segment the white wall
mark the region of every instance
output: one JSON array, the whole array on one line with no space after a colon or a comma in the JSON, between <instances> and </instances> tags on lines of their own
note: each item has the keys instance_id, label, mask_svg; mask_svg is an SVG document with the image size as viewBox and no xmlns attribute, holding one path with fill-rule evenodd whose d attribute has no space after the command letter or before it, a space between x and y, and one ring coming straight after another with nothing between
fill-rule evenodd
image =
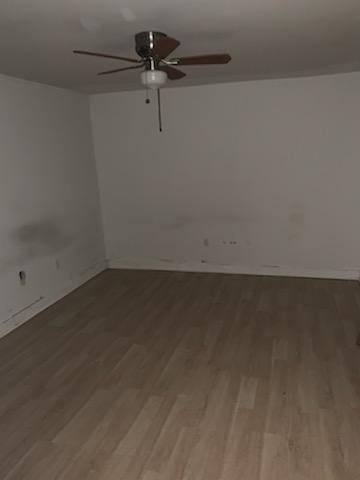
<instances>
[{"instance_id":1,"label":"white wall","mask_svg":"<svg viewBox=\"0 0 360 480\"><path fill-rule=\"evenodd\" d=\"M145 106L143 92L128 92L96 95L91 98L92 119L102 201L107 253L111 266L281 274L344 278L358 278L360 269L360 73L309 78L273 80L163 90L164 133L157 132L155 103L151 106Z\"/></svg>"},{"instance_id":2,"label":"white wall","mask_svg":"<svg viewBox=\"0 0 360 480\"><path fill-rule=\"evenodd\" d=\"M93 153L88 98L69 91L0 76L0 310L0 335L4 334L29 318L104 268L104 249L100 215L95 163ZM27 274L25 286L20 285L18 274L23 269Z\"/></svg>"}]
</instances>

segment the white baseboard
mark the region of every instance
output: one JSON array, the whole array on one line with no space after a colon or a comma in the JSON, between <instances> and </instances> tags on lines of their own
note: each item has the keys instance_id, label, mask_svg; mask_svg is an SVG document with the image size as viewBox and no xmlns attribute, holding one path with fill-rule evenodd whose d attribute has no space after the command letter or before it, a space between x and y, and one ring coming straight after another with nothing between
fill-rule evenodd
<instances>
[{"instance_id":1,"label":"white baseboard","mask_svg":"<svg viewBox=\"0 0 360 480\"><path fill-rule=\"evenodd\" d=\"M338 279L349 280L359 280L360 276L360 269L320 270L294 267L266 265L255 267L256 266L228 265L224 265L201 262L174 262L167 259L155 259L143 258L139 259L129 258L115 258L108 261L109 268L120 269L134 269L153 270L172 271L195 272L223 273L234 274L277 276L283 276L309 278Z\"/></svg>"},{"instance_id":2,"label":"white baseboard","mask_svg":"<svg viewBox=\"0 0 360 480\"><path fill-rule=\"evenodd\" d=\"M80 274L77 278L64 285L49 296L36 298L31 304L20 311L12 315L11 317L0 323L0 338L11 332L13 330L29 320L33 317L76 289L107 268L107 262L104 260L93 265Z\"/></svg>"},{"instance_id":3,"label":"white baseboard","mask_svg":"<svg viewBox=\"0 0 360 480\"><path fill-rule=\"evenodd\" d=\"M323 270L307 269L294 267L280 266L266 266L252 267L236 265L222 265L199 262L173 262L167 259L150 259L118 258L107 261L103 261L94 265L81 274L75 279L58 290L48 297L40 297L34 300L32 304L0 324L0 338L7 334L56 302L107 268L122 269L135 269L192 272L202 272L255 275L284 276L311 278L338 279L349 280L359 280L360 274L360 269Z\"/></svg>"}]
</instances>

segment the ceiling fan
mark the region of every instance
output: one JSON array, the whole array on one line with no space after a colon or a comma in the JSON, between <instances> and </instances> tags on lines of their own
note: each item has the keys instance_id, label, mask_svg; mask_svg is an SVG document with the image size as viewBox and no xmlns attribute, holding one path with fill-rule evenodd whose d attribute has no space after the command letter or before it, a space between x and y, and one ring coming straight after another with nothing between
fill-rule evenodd
<instances>
[{"instance_id":1,"label":"ceiling fan","mask_svg":"<svg viewBox=\"0 0 360 480\"><path fill-rule=\"evenodd\" d=\"M160 92L159 89L165 85L168 79L175 80L183 78L186 74L174 66L185 66L225 64L231 60L230 54L216 54L170 58L166 58L180 45L179 41L160 32L154 31L145 31L135 34L135 48L136 52L140 58L130 58L116 55L80 50L72 50L76 54L87 55L126 61L136 65L99 72L98 75L106 75L134 69L144 69L141 74L141 82L146 88L157 89L158 97L159 114L160 132L161 130Z\"/></svg>"}]
</instances>

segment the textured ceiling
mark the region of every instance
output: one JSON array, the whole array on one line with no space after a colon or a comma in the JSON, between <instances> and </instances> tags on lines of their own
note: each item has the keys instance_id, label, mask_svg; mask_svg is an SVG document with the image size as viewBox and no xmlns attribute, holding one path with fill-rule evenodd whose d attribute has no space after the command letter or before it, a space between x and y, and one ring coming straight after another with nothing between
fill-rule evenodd
<instances>
[{"instance_id":1,"label":"textured ceiling","mask_svg":"<svg viewBox=\"0 0 360 480\"><path fill-rule=\"evenodd\" d=\"M360 0L130 0L126 2L113 0L0 0L0 73L92 93L140 88L139 72L131 71L107 77L96 77L96 72L128 65L114 60L72 55L72 49L86 49L129 56L134 54L134 34L139 31L152 29L162 31L180 40L181 44L175 55L230 52L234 60L226 66L182 67L187 74L183 80L177 81L176 85L212 83L241 80L309 75L360 70Z\"/></svg>"}]
</instances>

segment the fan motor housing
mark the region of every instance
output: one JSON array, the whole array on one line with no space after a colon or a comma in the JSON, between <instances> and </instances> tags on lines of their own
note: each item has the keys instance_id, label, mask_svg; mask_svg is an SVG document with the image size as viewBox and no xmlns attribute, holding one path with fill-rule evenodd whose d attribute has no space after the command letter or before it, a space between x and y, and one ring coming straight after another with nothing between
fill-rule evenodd
<instances>
[{"instance_id":1,"label":"fan motor housing","mask_svg":"<svg viewBox=\"0 0 360 480\"><path fill-rule=\"evenodd\" d=\"M146 60L148 58L153 56L153 49L155 44L162 38L168 36L162 32L152 31L144 31L135 35L136 52L137 52L139 56Z\"/></svg>"}]
</instances>

